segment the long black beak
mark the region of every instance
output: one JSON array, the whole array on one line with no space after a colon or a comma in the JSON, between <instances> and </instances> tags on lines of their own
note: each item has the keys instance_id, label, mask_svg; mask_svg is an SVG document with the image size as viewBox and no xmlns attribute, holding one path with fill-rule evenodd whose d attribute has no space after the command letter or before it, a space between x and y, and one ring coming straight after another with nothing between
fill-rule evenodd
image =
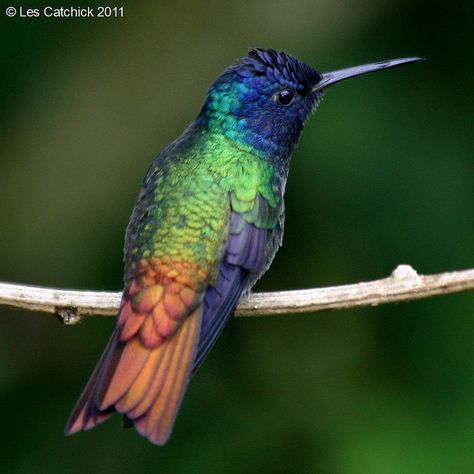
<instances>
[{"instance_id":1,"label":"long black beak","mask_svg":"<svg viewBox=\"0 0 474 474\"><path fill-rule=\"evenodd\" d=\"M313 92L319 91L333 84L352 77L376 71L383 69L387 69L405 64L422 61L425 58L415 57L410 57L408 58L404 58L378 62L364 65L347 68L322 74L320 80L312 89Z\"/></svg>"}]
</instances>

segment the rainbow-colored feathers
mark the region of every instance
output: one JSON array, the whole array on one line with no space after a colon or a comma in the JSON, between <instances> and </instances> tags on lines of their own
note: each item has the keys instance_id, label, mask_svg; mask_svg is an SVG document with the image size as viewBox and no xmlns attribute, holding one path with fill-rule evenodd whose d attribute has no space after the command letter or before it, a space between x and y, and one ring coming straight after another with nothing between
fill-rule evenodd
<instances>
[{"instance_id":1,"label":"rainbow-colored feathers","mask_svg":"<svg viewBox=\"0 0 474 474\"><path fill-rule=\"evenodd\" d=\"M125 249L125 286L117 326L108 345L75 408L66 429L68 434L96 426L116 411L125 414L139 432L155 444L164 444L168 439L189 379L207 354L244 293L267 269L281 243L283 220L283 196L291 152L302 130L305 119L313 109L320 94L310 94L312 82L320 77L314 70L288 55L270 50L253 50L248 57L224 72L213 85L198 117L182 136L163 150L150 167L127 229ZM284 108L277 102L278 90L292 86L300 95L299 105Z\"/></svg>"}]
</instances>

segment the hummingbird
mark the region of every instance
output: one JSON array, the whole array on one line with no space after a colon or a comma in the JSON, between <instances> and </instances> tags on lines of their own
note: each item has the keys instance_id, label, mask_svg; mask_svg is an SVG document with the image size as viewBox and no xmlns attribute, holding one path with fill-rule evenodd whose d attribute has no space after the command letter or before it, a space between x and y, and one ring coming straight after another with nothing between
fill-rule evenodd
<instances>
[{"instance_id":1,"label":"hummingbird","mask_svg":"<svg viewBox=\"0 0 474 474\"><path fill-rule=\"evenodd\" d=\"M271 49L255 48L249 50L248 55L224 71L211 86L198 116L178 138L163 149L152 163L146 175L126 231L124 251L124 288L116 326L103 354L76 404L66 428L67 435L95 427L117 411L153 444L162 445L168 441L189 380L208 353L242 297L268 269L282 242L284 222L284 194L291 156L307 120L317 107L328 87L351 77L418 61L423 58L413 57L372 63L325 73L321 73L287 53Z\"/></svg>"}]
</instances>

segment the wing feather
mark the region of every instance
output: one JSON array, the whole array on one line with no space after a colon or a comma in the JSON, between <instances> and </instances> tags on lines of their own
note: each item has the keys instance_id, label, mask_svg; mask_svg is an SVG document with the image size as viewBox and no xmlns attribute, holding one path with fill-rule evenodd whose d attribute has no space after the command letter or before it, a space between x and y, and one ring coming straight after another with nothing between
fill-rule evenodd
<instances>
[{"instance_id":1,"label":"wing feather","mask_svg":"<svg viewBox=\"0 0 474 474\"><path fill-rule=\"evenodd\" d=\"M257 192L252 201L239 201L235 194L231 194L231 212L229 224L229 236L223 260L220 264L218 277L215 285L208 286L204 297L203 320L199 345L193 369L194 373L203 361L237 305L242 294L253 285L258 278L269 266L281 242L282 228L281 205L273 206Z\"/></svg>"}]
</instances>

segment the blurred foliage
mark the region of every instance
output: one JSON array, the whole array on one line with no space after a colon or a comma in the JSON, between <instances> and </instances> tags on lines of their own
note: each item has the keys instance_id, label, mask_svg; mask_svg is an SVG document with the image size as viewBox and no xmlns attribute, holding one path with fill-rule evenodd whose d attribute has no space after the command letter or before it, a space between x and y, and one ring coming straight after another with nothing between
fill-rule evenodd
<instances>
[{"instance_id":1,"label":"blurred foliage","mask_svg":"<svg viewBox=\"0 0 474 474\"><path fill-rule=\"evenodd\" d=\"M258 289L274 290L339 284L384 277L399 263L409 263L423 274L474 267L473 117L472 2L433 2L398 0L195 1L127 2L123 19L8 19L3 12L11 2L2 0L0 42L2 65L0 123L0 280L71 288L116 289L121 288L123 233L142 179L152 158L194 118L213 79L251 45L283 49L324 71L380 59L422 54L427 62L348 81L331 89L307 128L294 157L287 190L287 222L284 246ZM92 431L69 438L62 437L64 424L114 325L113 319L93 318L78 327L63 327L52 317L0 309L0 396L4 433L0 454L2 473L151 472L180 473L293 473L419 473L474 472L474 301L472 293L388 306L320 314L233 320L191 384L169 445L157 449L131 430L121 430L119 417ZM48 3L33 1L24 7L42 7ZM50 6L70 5L51 0ZM93 1L72 4L100 5Z\"/></svg>"}]
</instances>

